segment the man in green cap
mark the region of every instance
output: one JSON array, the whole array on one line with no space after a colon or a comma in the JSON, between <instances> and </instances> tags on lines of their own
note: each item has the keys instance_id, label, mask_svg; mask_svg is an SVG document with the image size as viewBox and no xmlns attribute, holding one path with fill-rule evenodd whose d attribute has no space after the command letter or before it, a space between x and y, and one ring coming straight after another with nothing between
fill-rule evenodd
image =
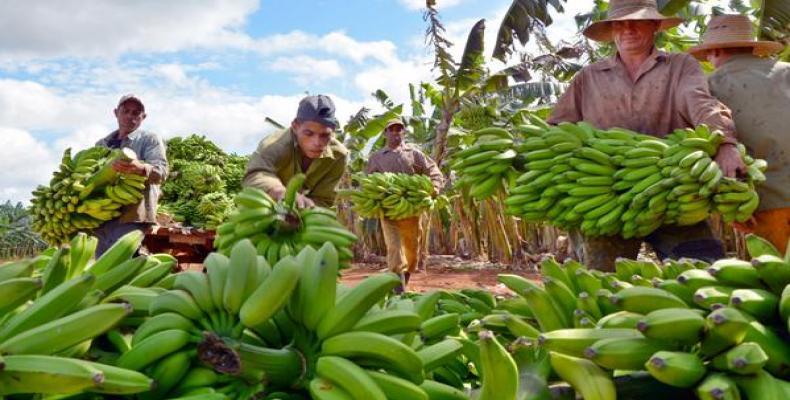
<instances>
[{"instance_id":1,"label":"man in green cap","mask_svg":"<svg viewBox=\"0 0 790 400\"><path fill-rule=\"evenodd\" d=\"M760 207L749 222L735 225L741 231L755 233L769 240L784 254L790 234L790 64L767 57L783 51L784 46L778 42L754 40L752 23L746 15L723 15L712 17L700 45L689 49L689 53L701 60L709 60L717 69L708 79L712 94L733 110L733 116L741 140L754 157L767 160L766 183L757 187L760 198Z\"/></svg>"},{"instance_id":2,"label":"man in green cap","mask_svg":"<svg viewBox=\"0 0 790 400\"><path fill-rule=\"evenodd\" d=\"M335 137L334 132L338 125L334 114L335 108L330 97L323 95L306 96L300 101L296 117L292 122L290 128L271 135L261 141L256 150L251 156L242 185L262 189L276 200L281 200L285 193L285 188L291 178L299 174L305 174L305 182L296 200L298 208L304 208L316 206L331 207L334 203L336 195L336 187L345 170L348 151Z\"/></svg>"},{"instance_id":3,"label":"man in green cap","mask_svg":"<svg viewBox=\"0 0 790 400\"><path fill-rule=\"evenodd\" d=\"M676 26L682 22L681 18L663 16L658 10L655 0L610 0L606 19L591 24L582 33L590 39L601 42L614 42L617 51L615 55L584 67L575 77L554 108L548 122L552 124L585 121L600 129L619 127L663 138L676 129L688 128L703 124L722 131L726 137L715 158L725 175L731 177L745 169L736 146L735 126L729 109L710 94L706 80L697 61L687 54L661 52L654 45L656 33ZM645 238L660 258L690 257L707 260L712 260L724 257L723 245L715 238L706 221L696 225L683 227L669 226L663 227ZM579 231L571 233L577 257L592 268L613 270L616 257L636 258L643 241L616 237L583 237Z\"/></svg>"},{"instance_id":4,"label":"man in green cap","mask_svg":"<svg viewBox=\"0 0 790 400\"><path fill-rule=\"evenodd\" d=\"M431 180L437 193L443 188L444 177L435 162L421 151L416 146L404 143L404 138L406 133L405 124L402 119L396 118L387 122L384 131L386 146L369 157L366 173L384 173L384 172L427 175ZM424 234L421 224L421 215L397 220L392 220L381 217L381 224L387 250L387 265L389 270L401 275L404 284L397 291L402 291L408 283L410 276L417 268L421 261L421 251L424 240Z\"/></svg>"}]
</instances>

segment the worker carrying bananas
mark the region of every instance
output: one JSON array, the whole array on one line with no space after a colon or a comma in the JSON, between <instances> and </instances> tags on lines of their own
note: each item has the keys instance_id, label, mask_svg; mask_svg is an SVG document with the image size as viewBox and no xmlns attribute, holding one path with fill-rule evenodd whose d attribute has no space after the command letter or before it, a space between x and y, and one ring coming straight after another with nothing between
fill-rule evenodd
<instances>
[{"instance_id":1,"label":"worker carrying bananas","mask_svg":"<svg viewBox=\"0 0 790 400\"><path fill-rule=\"evenodd\" d=\"M400 118L394 118L387 122L383 132L386 139L386 146L369 157L366 173L384 173L384 172L427 175L430 179L437 194L442 188L444 183L444 177L434 161L415 146L404 142L407 131L405 122ZM389 270L400 275L402 280L402 285L395 291L401 291L405 289L411 275L421 263L423 245L425 238L425 233L422 226L422 215L397 220L393 220L382 217L381 222L387 253L387 266Z\"/></svg>"},{"instance_id":2,"label":"worker carrying bananas","mask_svg":"<svg viewBox=\"0 0 790 400\"><path fill-rule=\"evenodd\" d=\"M710 61L717 70L708 78L711 93L732 110L735 124L742 142L753 157L767 160L766 182L756 188L760 197L759 208L750 221L735 226L741 231L754 233L767 239L784 253L790 238L790 130L790 63L778 61L767 57L783 51L784 46L779 42L754 40L752 29L752 23L746 15L722 15L711 18L701 44L688 50L697 59Z\"/></svg>"},{"instance_id":3,"label":"worker carrying bananas","mask_svg":"<svg viewBox=\"0 0 790 400\"><path fill-rule=\"evenodd\" d=\"M336 195L336 187L346 168L348 150L335 137L334 131L339 126L335 116L335 107L330 97L323 95L311 95L300 100L296 116L289 128L271 135L261 141L248 163L243 185L262 189L276 200L282 200L289 180L300 173L306 175L301 193L297 195L296 204L300 209L314 206L331 207L334 203Z\"/></svg>"},{"instance_id":4,"label":"worker carrying bananas","mask_svg":"<svg viewBox=\"0 0 790 400\"><path fill-rule=\"evenodd\" d=\"M128 94L121 97L114 112L119 128L95 144L112 149L129 148L135 152L137 159L128 161L118 160L112 164L112 168L119 173L140 175L146 177L146 185L143 191L143 198L139 203L125 206L118 218L106 222L97 228L93 233L98 239L96 254L97 257L103 253L119 239L126 234L135 230L144 231L156 222L157 203L161 192L160 186L167 177L168 169L165 144L159 135L139 128L146 117L145 107L140 98L132 94Z\"/></svg>"},{"instance_id":5,"label":"worker carrying bananas","mask_svg":"<svg viewBox=\"0 0 790 400\"><path fill-rule=\"evenodd\" d=\"M556 105L548 121L552 123L585 121L600 129L619 127L659 137L663 137L675 130L704 124L722 131L725 138L714 158L725 176L731 177L746 170L737 150L736 132L730 110L710 94L706 80L697 61L690 54L661 52L654 45L656 33L680 25L683 19L661 15L657 9L656 0L612 0L609 5L607 18L589 25L583 32L586 37L599 42L614 42L616 53L612 56L584 67L575 77ZM723 245L714 236L706 221L689 227L664 226L645 238L660 258L689 257L706 260L715 260L724 256ZM576 256L594 268L611 270L617 257L635 258L643 241L634 239L628 240L617 237L584 237L577 231L572 233Z\"/></svg>"}]
</instances>

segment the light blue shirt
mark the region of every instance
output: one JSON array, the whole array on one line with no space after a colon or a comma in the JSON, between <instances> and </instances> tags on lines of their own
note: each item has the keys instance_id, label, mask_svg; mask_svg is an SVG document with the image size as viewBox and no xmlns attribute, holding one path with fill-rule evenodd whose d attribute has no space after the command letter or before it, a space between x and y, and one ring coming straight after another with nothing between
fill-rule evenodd
<instances>
[{"instance_id":1,"label":"light blue shirt","mask_svg":"<svg viewBox=\"0 0 790 400\"><path fill-rule=\"evenodd\" d=\"M138 159L145 164L145 172L148 179L143 193L144 197L140 204L125 206L119 219L123 222L133 222L156 223L156 216L157 204L161 193L160 186L166 178L168 173L168 165L165 144L159 135L148 131L138 129L131 133L119 143L118 148L129 148L137 154ZM118 132L117 130L95 143L98 146L111 147Z\"/></svg>"}]
</instances>

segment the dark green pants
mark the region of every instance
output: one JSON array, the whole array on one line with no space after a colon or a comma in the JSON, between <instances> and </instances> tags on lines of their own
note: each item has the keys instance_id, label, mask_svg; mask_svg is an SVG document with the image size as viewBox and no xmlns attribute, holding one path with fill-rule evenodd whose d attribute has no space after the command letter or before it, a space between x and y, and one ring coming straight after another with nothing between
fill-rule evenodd
<instances>
[{"instance_id":1,"label":"dark green pants","mask_svg":"<svg viewBox=\"0 0 790 400\"><path fill-rule=\"evenodd\" d=\"M617 257L636 258L638 254L643 241L649 243L661 261L668 258L675 259L683 257L699 259L711 262L725 257L722 243L716 238L706 221L692 226L666 226L657 230L645 238L635 239L624 239L618 236L606 237L585 237L578 231L571 232L571 236L574 243L574 253L579 260L590 268L606 271L614 271L614 262Z\"/></svg>"}]
</instances>

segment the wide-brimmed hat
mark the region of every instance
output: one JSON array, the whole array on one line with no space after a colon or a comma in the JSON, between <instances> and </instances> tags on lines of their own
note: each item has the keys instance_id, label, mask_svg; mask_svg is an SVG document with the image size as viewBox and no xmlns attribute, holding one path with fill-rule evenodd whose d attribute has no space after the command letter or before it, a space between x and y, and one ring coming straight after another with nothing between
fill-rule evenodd
<instances>
[{"instance_id":1,"label":"wide-brimmed hat","mask_svg":"<svg viewBox=\"0 0 790 400\"><path fill-rule=\"evenodd\" d=\"M752 24L748 17L744 15L723 15L712 17L704 34L700 45L691 48L687 51L699 60L705 60L707 50L729 48L745 48L752 47L754 55L761 56L771 55L780 52L784 47L781 43L769 41L763 41L755 40L753 32Z\"/></svg>"},{"instance_id":2,"label":"wide-brimmed hat","mask_svg":"<svg viewBox=\"0 0 790 400\"><path fill-rule=\"evenodd\" d=\"M665 16L658 11L655 0L611 0L609 6L606 19L592 23L591 25L584 29L583 34L592 40L605 42L613 40L612 35L612 23L616 21L637 20L651 20L660 22L659 30L663 31L676 26L683 22L681 18Z\"/></svg>"}]
</instances>

